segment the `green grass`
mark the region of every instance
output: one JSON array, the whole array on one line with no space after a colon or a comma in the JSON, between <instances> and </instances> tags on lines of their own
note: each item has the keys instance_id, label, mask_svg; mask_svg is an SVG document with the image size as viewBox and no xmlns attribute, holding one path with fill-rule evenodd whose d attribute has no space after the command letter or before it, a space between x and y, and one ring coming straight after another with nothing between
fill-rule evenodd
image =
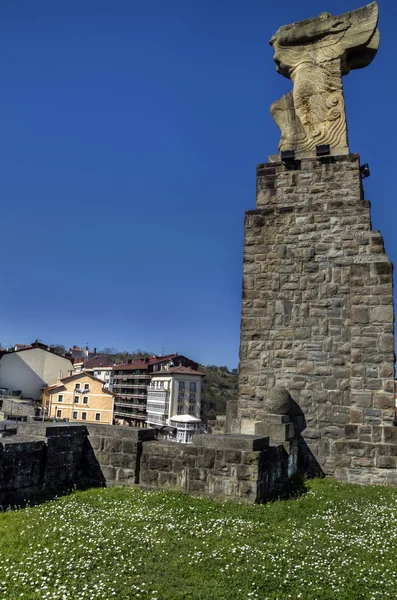
<instances>
[{"instance_id":1,"label":"green grass","mask_svg":"<svg viewBox=\"0 0 397 600\"><path fill-rule=\"evenodd\" d=\"M0 514L0 600L86 599L95 600L158 599L261 599L343 600L397 598L397 490L378 487L345 486L330 480L316 480L309 483L309 492L298 499L271 503L259 506L216 501L165 493L143 493L137 490L114 488L78 492L38 506Z\"/></svg>"}]
</instances>

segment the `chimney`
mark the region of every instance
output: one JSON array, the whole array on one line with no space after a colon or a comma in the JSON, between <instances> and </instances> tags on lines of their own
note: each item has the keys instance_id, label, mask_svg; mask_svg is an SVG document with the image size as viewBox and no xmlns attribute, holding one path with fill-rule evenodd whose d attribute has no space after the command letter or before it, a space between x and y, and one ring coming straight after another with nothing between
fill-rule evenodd
<instances>
[{"instance_id":1,"label":"chimney","mask_svg":"<svg viewBox=\"0 0 397 600\"><path fill-rule=\"evenodd\" d=\"M95 355L97 353L97 349L98 348L94 347L93 352Z\"/></svg>"},{"instance_id":2,"label":"chimney","mask_svg":"<svg viewBox=\"0 0 397 600\"><path fill-rule=\"evenodd\" d=\"M127 364L132 364L132 359L128 359L127 362Z\"/></svg>"}]
</instances>

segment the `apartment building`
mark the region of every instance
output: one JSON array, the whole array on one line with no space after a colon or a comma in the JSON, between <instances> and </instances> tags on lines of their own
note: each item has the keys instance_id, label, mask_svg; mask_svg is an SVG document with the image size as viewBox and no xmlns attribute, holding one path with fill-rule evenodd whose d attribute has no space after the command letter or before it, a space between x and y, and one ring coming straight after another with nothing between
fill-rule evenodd
<instances>
[{"instance_id":1,"label":"apartment building","mask_svg":"<svg viewBox=\"0 0 397 600\"><path fill-rule=\"evenodd\" d=\"M147 393L147 424L152 427L163 427L168 426L177 429L176 437L177 441L185 442L191 442L193 434L199 432L201 428L201 405L202 381L204 374L190 367L179 366L162 370L153 374Z\"/></svg>"},{"instance_id":2,"label":"apartment building","mask_svg":"<svg viewBox=\"0 0 397 600\"><path fill-rule=\"evenodd\" d=\"M182 355L176 353L163 356L153 356L132 361L114 366L112 374L110 378L109 389L115 393L115 422L121 424L127 424L136 427L147 427L147 390L153 376L167 369L177 366L185 366L197 370L198 364Z\"/></svg>"},{"instance_id":3,"label":"apartment building","mask_svg":"<svg viewBox=\"0 0 397 600\"><path fill-rule=\"evenodd\" d=\"M73 366L71 360L58 354L51 348L41 343L36 340L33 344L12 352L6 352L1 356L0 365L0 387L12 390L19 390L23 398L40 401L42 393L42 388L56 383L58 378L65 376L71 371Z\"/></svg>"},{"instance_id":4,"label":"apartment building","mask_svg":"<svg viewBox=\"0 0 397 600\"><path fill-rule=\"evenodd\" d=\"M85 360L96 357L94 356L97 356L97 351L95 347L93 351L90 351L88 346L84 347L86 348L81 348L77 346L72 346L67 353L72 358L76 360L81 359Z\"/></svg>"},{"instance_id":5,"label":"apartment building","mask_svg":"<svg viewBox=\"0 0 397 600\"><path fill-rule=\"evenodd\" d=\"M114 412L114 395L104 388L104 382L87 373L79 373L65 378L59 379L55 385L44 388L42 395L42 406L47 416L58 419L68 419L74 422L95 422L105 424L113 424Z\"/></svg>"},{"instance_id":6,"label":"apartment building","mask_svg":"<svg viewBox=\"0 0 397 600\"><path fill-rule=\"evenodd\" d=\"M143 360L137 360L114 366L110 385L112 390L115 395L115 422L119 424L126 424L141 428L146 426L146 407L147 387L150 382L150 376L148 370L148 364Z\"/></svg>"},{"instance_id":7,"label":"apartment building","mask_svg":"<svg viewBox=\"0 0 397 600\"><path fill-rule=\"evenodd\" d=\"M114 360L105 355L99 355L95 357L87 360L78 359L74 361L73 373L78 373L85 372L90 374L99 379L103 380L106 388L110 389L110 380L113 373L113 368L116 364Z\"/></svg>"}]
</instances>

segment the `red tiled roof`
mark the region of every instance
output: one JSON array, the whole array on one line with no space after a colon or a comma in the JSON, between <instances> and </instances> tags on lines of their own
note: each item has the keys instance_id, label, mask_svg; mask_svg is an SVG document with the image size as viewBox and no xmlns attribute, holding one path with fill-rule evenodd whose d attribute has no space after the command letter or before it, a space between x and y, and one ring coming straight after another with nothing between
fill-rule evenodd
<instances>
[{"instance_id":1,"label":"red tiled roof","mask_svg":"<svg viewBox=\"0 0 397 600\"><path fill-rule=\"evenodd\" d=\"M175 367L167 370L159 371L153 373L153 376L164 375L173 374L194 375L198 375L205 376L205 373L200 372L190 368L189 367L179 366L180 367Z\"/></svg>"},{"instance_id":2,"label":"red tiled roof","mask_svg":"<svg viewBox=\"0 0 397 600\"><path fill-rule=\"evenodd\" d=\"M179 356L177 353L175 353L173 354L166 355L160 356L154 356L150 357L149 361L148 361L150 365L154 364L158 362L162 362L165 361L170 360Z\"/></svg>"},{"instance_id":3,"label":"red tiled roof","mask_svg":"<svg viewBox=\"0 0 397 600\"><path fill-rule=\"evenodd\" d=\"M114 366L114 370L136 370L140 369L143 370L147 370L148 368L148 363L143 360L139 360L131 363L127 363L119 364Z\"/></svg>"},{"instance_id":4,"label":"red tiled roof","mask_svg":"<svg viewBox=\"0 0 397 600\"><path fill-rule=\"evenodd\" d=\"M62 385L58 382L57 384L40 389L47 390L53 390L59 388L63 388L65 382L71 381L75 379L81 379L87 377L95 381L100 382L104 387L104 381L88 373L83 372L83 373L74 374L70 376L60 379ZM102 388L103 393L107 393L114 396L117 395L105 388Z\"/></svg>"},{"instance_id":5,"label":"red tiled roof","mask_svg":"<svg viewBox=\"0 0 397 600\"><path fill-rule=\"evenodd\" d=\"M85 361L84 362L84 368L108 367L114 366L115 365L115 361L105 355L99 355L97 356L92 358Z\"/></svg>"}]
</instances>

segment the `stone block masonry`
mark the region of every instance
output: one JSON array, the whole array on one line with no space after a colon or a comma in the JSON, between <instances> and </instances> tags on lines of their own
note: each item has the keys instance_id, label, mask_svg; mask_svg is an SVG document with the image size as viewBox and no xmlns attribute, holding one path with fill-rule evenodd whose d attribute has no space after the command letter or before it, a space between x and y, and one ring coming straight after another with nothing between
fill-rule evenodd
<instances>
[{"instance_id":1,"label":"stone block masonry","mask_svg":"<svg viewBox=\"0 0 397 600\"><path fill-rule=\"evenodd\" d=\"M50 497L74 488L114 485L132 485L139 484L145 489L169 489L216 497L229 498L259 502L278 491L297 470L297 442L293 437L271 446L268 437L217 435L196 436L195 443L190 445L155 441L156 431L109 425L81 425L34 423L20 423L18 435L3 439L0 444L0 502L1 506L20 505L43 495Z\"/></svg>"},{"instance_id":2,"label":"stone block masonry","mask_svg":"<svg viewBox=\"0 0 397 600\"><path fill-rule=\"evenodd\" d=\"M295 402L294 422L301 432L300 447L305 456L301 467L307 470L339 475L348 480L346 470L342 473L339 455L350 441L345 429L353 423L361 434L372 438L359 442L376 444L392 433L394 421L394 319L392 266L385 252L381 234L371 230L370 203L364 200L359 155L335 156L326 160L303 159L288 168L280 161L259 165L257 171L257 209L246 212L240 357L239 396L237 410L229 431L253 434L267 414L262 405L266 392L275 386L286 387ZM367 469L367 462L354 460L351 469ZM375 468L394 462L376 459Z\"/></svg>"},{"instance_id":3,"label":"stone block masonry","mask_svg":"<svg viewBox=\"0 0 397 600\"><path fill-rule=\"evenodd\" d=\"M269 438L240 435L203 435L195 437L193 444L183 445L170 442L150 442L143 445L140 480L142 488L151 490L166 489L215 497L261 502L279 490L297 470L297 445L295 439L276 446L269 446Z\"/></svg>"},{"instance_id":4,"label":"stone block masonry","mask_svg":"<svg viewBox=\"0 0 397 600\"><path fill-rule=\"evenodd\" d=\"M143 441L155 439L155 431L113 426L91 424L86 426L81 425L37 423L19 423L17 435L2 439L0 443L0 502L2 506L22 504L41 495L52 496L77 487L85 487L111 485L131 485L139 482L139 467Z\"/></svg>"}]
</instances>

